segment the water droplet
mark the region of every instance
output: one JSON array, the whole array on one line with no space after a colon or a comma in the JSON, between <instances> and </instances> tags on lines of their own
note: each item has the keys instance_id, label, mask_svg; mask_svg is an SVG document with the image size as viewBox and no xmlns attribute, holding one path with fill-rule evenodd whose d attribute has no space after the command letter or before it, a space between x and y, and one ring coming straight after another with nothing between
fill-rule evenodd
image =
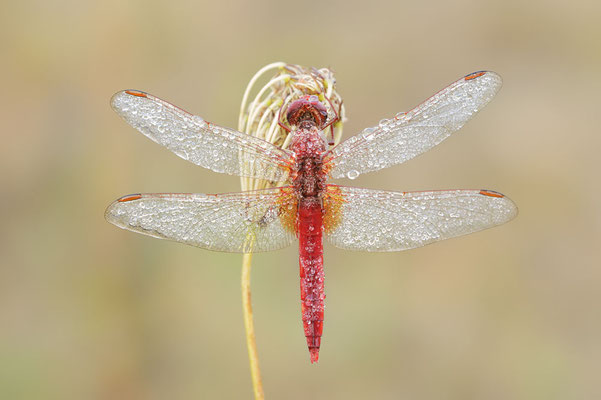
<instances>
[{"instance_id":1,"label":"water droplet","mask_svg":"<svg viewBox=\"0 0 601 400\"><path fill-rule=\"evenodd\" d=\"M373 135L372 135L375 130L375 128L367 128L363 130L362 135L362 136L364 139L369 141L369 140L373 139Z\"/></svg>"},{"instance_id":2,"label":"water droplet","mask_svg":"<svg viewBox=\"0 0 601 400\"><path fill-rule=\"evenodd\" d=\"M351 170L347 172L347 177L350 179L355 179L361 174L356 170Z\"/></svg>"}]
</instances>

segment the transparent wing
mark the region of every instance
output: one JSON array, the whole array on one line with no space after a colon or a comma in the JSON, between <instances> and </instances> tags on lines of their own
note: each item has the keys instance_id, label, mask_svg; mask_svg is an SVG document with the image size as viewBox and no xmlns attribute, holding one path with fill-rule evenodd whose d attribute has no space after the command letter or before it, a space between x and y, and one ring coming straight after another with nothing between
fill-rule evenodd
<instances>
[{"instance_id":1,"label":"transparent wing","mask_svg":"<svg viewBox=\"0 0 601 400\"><path fill-rule=\"evenodd\" d=\"M255 252L275 250L289 245L294 238L293 221L295 215L296 201L289 188L276 188L263 190L228 194L209 195L205 194L140 194L125 196L112 203L105 212L105 218L118 227L158 238L171 240L211 250L231 252Z\"/></svg>"},{"instance_id":2,"label":"transparent wing","mask_svg":"<svg viewBox=\"0 0 601 400\"><path fill-rule=\"evenodd\" d=\"M385 168L402 163L434 147L464 125L468 120L491 100L500 88L502 83L500 76L493 72L481 71L465 76L439 92L409 112L397 114L393 119L381 121L379 126L365 129L362 133L352 137L335 147L324 156L324 162L330 167L330 177L335 178L349 177L354 178L360 174Z\"/></svg>"},{"instance_id":3,"label":"transparent wing","mask_svg":"<svg viewBox=\"0 0 601 400\"><path fill-rule=\"evenodd\" d=\"M517 208L511 200L499 193L486 190L462 190L415 192L392 192L328 185L326 200L338 205L325 208L335 210L329 233L329 241L339 248L364 251L399 251L418 247L438 241L478 231L505 223L517 215Z\"/></svg>"},{"instance_id":4,"label":"transparent wing","mask_svg":"<svg viewBox=\"0 0 601 400\"><path fill-rule=\"evenodd\" d=\"M208 122L158 98L144 92L128 90L116 93L111 100L112 107L123 119L150 139L166 147L180 157L193 163L217 172L281 182L286 182L290 169L291 155L270 143L232 129L221 127Z\"/></svg>"}]
</instances>

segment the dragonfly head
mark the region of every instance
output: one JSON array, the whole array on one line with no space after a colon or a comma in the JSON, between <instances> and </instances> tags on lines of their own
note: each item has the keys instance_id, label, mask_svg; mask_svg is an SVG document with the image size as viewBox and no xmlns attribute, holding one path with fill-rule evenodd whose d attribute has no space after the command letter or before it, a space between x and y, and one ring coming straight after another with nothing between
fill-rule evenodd
<instances>
[{"instance_id":1,"label":"dragonfly head","mask_svg":"<svg viewBox=\"0 0 601 400\"><path fill-rule=\"evenodd\" d=\"M318 97L314 95L306 95L292 102L288 107L286 117L290 125L297 126L306 121L312 121L320 129L325 125L328 115L325 105L319 101Z\"/></svg>"}]
</instances>

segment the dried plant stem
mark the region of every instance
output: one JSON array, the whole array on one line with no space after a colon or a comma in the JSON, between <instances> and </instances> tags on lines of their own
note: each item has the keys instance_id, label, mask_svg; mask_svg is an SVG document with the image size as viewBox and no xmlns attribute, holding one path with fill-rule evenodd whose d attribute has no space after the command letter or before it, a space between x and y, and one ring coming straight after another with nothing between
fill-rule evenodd
<instances>
[{"instance_id":1,"label":"dried plant stem","mask_svg":"<svg viewBox=\"0 0 601 400\"><path fill-rule=\"evenodd\" d=\"M252 261L252 253L245 253L243 257L241 285L245 329L246 333L246 340L248 352L253 389L255 400L264 399L264 395L260 371L255 336L251 300L250 277Z\"/></svg>"}]
</instances>

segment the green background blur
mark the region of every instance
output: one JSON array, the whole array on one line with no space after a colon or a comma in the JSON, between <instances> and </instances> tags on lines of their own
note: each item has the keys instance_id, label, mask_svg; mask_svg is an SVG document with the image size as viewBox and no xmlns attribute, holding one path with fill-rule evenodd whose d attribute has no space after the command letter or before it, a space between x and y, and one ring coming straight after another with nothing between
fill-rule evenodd
<instances>
[{"instance_id":1,"label":"green background blur","mask_svg":"<svg viewBox=\"0 0 601 400\"><path fill-rule=\"evenodd\" d=\"M104 208L118 196L138 192L222 192L239 190L239 179L206 171L177 157L130 128L109 108L109 98L118 90L132 88L148 91L221 125L235 127L243 91L252 75L267 62L280 61L334 69L348 111L345 138L415 105L464 74L485 68L501 73L505 83L497 98L458 134L435 149L405 165L361 176L352 185L400 191L482 187L503 192L520 206L518 219L495 229L402 253L353 253L326 246L326 319L320 362L311 366L300 319L297 249L255 255L252 282L257 340L267 399L601 399L599 376L601 365L601 225L599 171L600 130L601 3L597 1L405 1L190 2L120 1L62 1L3 2L0 11L1 133L0 399L245 399L252 398L239 295L241 255L211 252L118 230L103 219Z\"/></svg>"}]
</instances>

